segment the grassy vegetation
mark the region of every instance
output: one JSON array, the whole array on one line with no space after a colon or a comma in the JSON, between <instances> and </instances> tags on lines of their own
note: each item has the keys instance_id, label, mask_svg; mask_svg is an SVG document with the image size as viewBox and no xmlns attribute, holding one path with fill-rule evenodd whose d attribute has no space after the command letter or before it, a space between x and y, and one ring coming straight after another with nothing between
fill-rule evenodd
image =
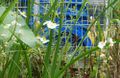
<instances>
[{"instance_id":1,"label":"grassy vegetation","mask_svg":"<svg viewBox=\"0 0 120 78\"><path fill-rule=\"evenodd\" d=\"M63 14L69 9L70 3L71 5L72 0L69 1L67 6L68 7L64 8L65 2L64 4L64 0L60 0L60 2L57 0L50 0L50 6L47 6L48 10L46 13L35 15L32 13L33 5L34 4L41 6L40 3L33 2L30 0L28 0L27 10L26 14L27 18L21 16L23 15L19 13L18 2L18 0L14 0L9 4L11 5L6 5L6 2L2 1L0 1L0 14L0 78L19 78L17 77L24 78L119 78L120 70L119 72L120 66L120 57L119 59L120 47L119 45L120 41L120 26L119 9L120 11L119 4L119 0L109 0L107 6L103 8L103 10L97 16L90 20L90 24L85 34L82 39L76 47L73 46L74 48L70 54L72 44L69 41L70 36L71 38L71 34L67 34L67 39L64 45L62 47L62 42L61 38L63 38L63 35L61 35L61 28L63 27L65 15ZM95 34L97 35L91 38L94 42L94 46L90 47L90 48L83 46L81 46L85 39L88 35L89 31L91 34ZM90 5L88 1L89 0L84 0L80 9L76 16L76 18L70 20L75 23L72 25L75 26L80 17L81 14L83 10L87 3ZM51 24L56 26L55 19L56 17L59 18L59 24L58 29L54 29L48 28L47 33L45 32L44 28L46 27L44 24L46 21L51 20L51 22L47 24L49 25ZM43 20L39 22L38 20L35 21L33 26L30 30L29 23L32 15L39 18L39 20L41 19ZM101 27L100 20L100 16L105 15L104 21L104 25L102 26ZM49 35L48 44L44 44L44 42L48 39L46 39L45 35ZM53 39L56 32L58 32L57 37L57 39ZM110 19L109 20L109 25L106 24L106 18ZM57 10L60 9L60 13L58 15ZM78 52L77 56L74 55ZM41 36L42 32L44 34ZM54 30L56 31L54 34Z\"/></svg>"}]
</instances>

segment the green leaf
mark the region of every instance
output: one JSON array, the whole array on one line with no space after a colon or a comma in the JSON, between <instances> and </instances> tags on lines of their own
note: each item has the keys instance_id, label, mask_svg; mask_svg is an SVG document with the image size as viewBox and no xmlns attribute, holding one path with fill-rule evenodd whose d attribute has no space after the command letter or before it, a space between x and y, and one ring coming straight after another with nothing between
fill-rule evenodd
<instances>
[{"instance_id":1,"label":"green leaf","mask_svg":"<svg viewBox=\"0 0 120 78\"><path fill-rule=\"evenodd\" d=\"M13 32L15 36L16 35L19 39L30 47L35 47L37 42L36 38L34 34L31 30L27 25L25 22L25 21L21 16L14 12L10 11L6 17L5 18L3 22L4 23L0 25L0 34L6 34L6 37L4 38L2 38L4 41L4 39L7 40L9 39L12 34L13 36ZM12 22L15 21L19 24L20 24L20 26L16 24L15 25L11 25L10 28L6 29L3 27L7 25L7 24L11 24L11 22ZM0 9L4 9L0 11L0 15L4 12L5 8L6 7L0 7ZM1 37L0 38L1 40Z\"/></svg>"}]
</instances>

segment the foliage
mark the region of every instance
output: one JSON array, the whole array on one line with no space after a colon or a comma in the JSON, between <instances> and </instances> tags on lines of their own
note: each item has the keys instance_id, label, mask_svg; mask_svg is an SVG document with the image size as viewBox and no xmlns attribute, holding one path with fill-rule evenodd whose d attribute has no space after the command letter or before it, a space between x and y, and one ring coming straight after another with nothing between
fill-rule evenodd
<instances>
[{"instance_id":1,"label":"foliage","mask_svg":"<svg viewBox=\"0 0 120 78\"><path fill-rule=\"evenodd\" d=\"M44 20L41 22L35 21L33 29L30 29L29 24L30 19L31 15L31 1L28 1L28 5L27 18L23 18L18 12L18 8L14 9L16 11L12 11L15 4L16 4L17 0L14 0L7 8L2 6L0 6L0 18L0 78L18 78L16 77L28 78L69 78L72 76L77 78L81 77L82 78L89 78L87 77L94 78L109 78L111 77L110 72L110 63L113 57L115 60L115 56L110 55L109 51L115 46L119 47L118 45L120 41L118 37L114 39L110 34L112 27L111 22L107 30L105 30L101 27L99 18L103 15L104 15L106 10L107 10L115 4L118 0L114 0L105 8L103 10L91 23L87 31L78 45L71 48L72 44L69 41L70 34L67 35L67 39L64 45L62 46L61 47L62 43L61 37L62 39L64 33L63 32L61 36L61 29L63 24L64 14L64 13L68 8L64 9L64 0L61 0L59 3L58 0L51 0L51 6L47 13L46 14L42 16L38 15L37 17L41 18ZM94 26L96 26L95 32L91 32L91 34L96 34L95 38L94 46L89 48L89 47L80 46ZM46 24L49 27L52 25L57 25L59 29L53 29L57 27L55 26L54 28L48 28L47 32L47 35L49 35L49 41L45 42L46 38L43 34L41 39L41 35L39 33L44 33L44 27L45 29L44 22L48 20L52 20L50 22ZM74 23L73 27L79 19L84 7L88 1L84 0L84 1L77 15L76 19L72 19L71 21L75 22ZM55 24L54 20L56 16L57 16L61 19L59 19L59 24ZM116 20L109 20L112 22L119 24L119 19L114 19ZM54 31L57 31L57 38L54 42ZM55 11L59 8L60 9L60 13L58 16ZM70 4L71 0L70 0L68 4L68 7ZM75 70L78 70L77 74L76 75ZM104 45L99 43L104 43ZM80 65L82 64L83 66Z\"/></svg>"}]
</instances>

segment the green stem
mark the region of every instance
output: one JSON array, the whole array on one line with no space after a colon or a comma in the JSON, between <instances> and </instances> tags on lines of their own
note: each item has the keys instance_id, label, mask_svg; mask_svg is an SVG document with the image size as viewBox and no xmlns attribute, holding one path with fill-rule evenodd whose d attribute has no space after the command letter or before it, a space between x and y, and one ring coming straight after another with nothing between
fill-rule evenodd
<instances>
[{"instance_id":1,"label":"green stem","mask_svg":"<svg viewBox=\"0 0 120 78\"><path fill-rule=\"evenodd\" d=\"M63 9L64 5L64 1L62 0L61 6L61 10L60 21L60 25L58 31L58 37L56 46L56 50L54 56L52 65L51 70L51 78L54 78L56 67L58 56L60 44L60 41L61 37L60 39L61 33L62 24L63 20L62 22L63 18L62 20L63 16L63 12L64 8Z\"/></svg>"}]
</instances>

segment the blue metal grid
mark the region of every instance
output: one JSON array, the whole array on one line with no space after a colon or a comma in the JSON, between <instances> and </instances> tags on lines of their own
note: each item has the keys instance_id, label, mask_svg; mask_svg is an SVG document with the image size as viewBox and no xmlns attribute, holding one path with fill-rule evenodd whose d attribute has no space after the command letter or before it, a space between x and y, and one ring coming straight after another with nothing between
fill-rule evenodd
<instances>
[{"instance_id":1,"label":"blue metal grid","mask_svg":"<svg viewBox=\"0 0 120 78\"><path fill-rule=\"evenodd\" d=\"M70 5L68 6L68 7L64 13L64 17L63 21L64 23L62 27L61 31L66 33L62 39L63 42L65 42L67 37L67 34L71 34L70 37L69 42L70 42L74 45L78 45L80 41L83 37L85 34L87 30L87 28L89 24L88 17L89 17L89 13L87 9L87 4L82 11L81 15L80 16L80 17L76 23L74 23L74 19L76 19L77 15L79 11L79 10L81 7L83 0L71 0L71 3L70 4L68 3L70 2L70 0L64 0L64 8L66 8L68 4ZM41 15L45 15L43 14L47 13L51 6L50 0L39 0L39 7L38 11L40 12L37 12ZM27 9L27 0L19 0L19 9L22 11L26 11ZM82 45L85 46L92 46L91 40L87 37L86 38L84 41ZM34 26L33 25L35 20L33 16L30 21L30 25ZM55 19L56 24L57 23L59 23L59 19L61 18L57 17ZM47 28L46 27L44 32L47 33L48 37L49 37L48 33L49 33ZM60 9L58 6L57 12L58 16L60 13ZM33 14L35 9L37 9L33 7L33 12L32 12ZM42 18L39 18L40 21L42 21ZM57 35L58 34L55 34L55 38ZM36 5L35 3L34 5ZM74 8L75 7L77 8Z\"/></svg>"}]
</instances>

